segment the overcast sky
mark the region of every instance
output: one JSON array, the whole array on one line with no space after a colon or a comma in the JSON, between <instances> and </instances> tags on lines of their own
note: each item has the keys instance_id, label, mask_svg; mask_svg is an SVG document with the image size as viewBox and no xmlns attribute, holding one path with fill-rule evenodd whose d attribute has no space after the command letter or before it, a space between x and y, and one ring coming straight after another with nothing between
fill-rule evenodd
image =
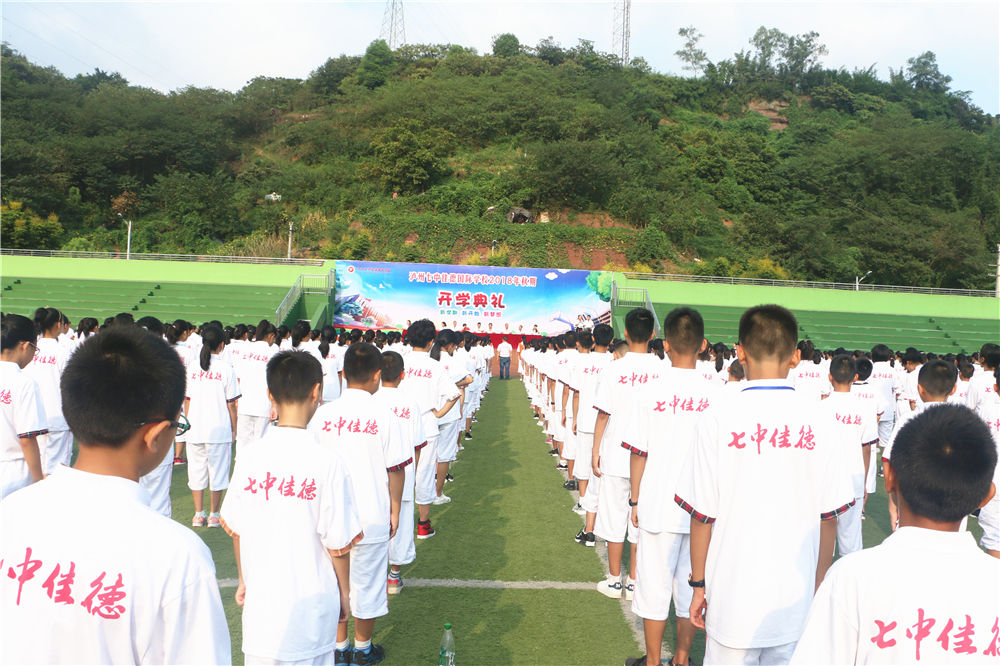
<instances>
[{"instance_id":1,"label":"overcast sky","mask_svg":"<svg viewBox=\"0 0 1000 666\"><path fill-rule=\"evenodd\" d=\"M236 90L257 75L303 78L332 55L362 53L369 42L379 36L386 2L293 1L185 2L5 2L1 5L3 40L37 64L54 66L69 76L98 69L121 72L131 83L169 92L188 85ZM679 2L633 1L631 57L643 56L657 72L682 74L681 64L673 53L681 47L678 28L694 24L704 35L702 46L712 61L721 60L748 46L748 40L761 24L795 34L816 30L830 51L822 61L825 67L865 68L874 63L881 78L888 78L888 68L900 69L908 58L929 50L935 52L941 71L953 77L952 89L971 91L973 102L991 114L1000 113L1000 4L997 0L917 2L836 1L804 2L715 1ZM581 39L592 40L599 51L611 51L613 2L414 1L403 2L407 43L458 43L487 53L494 35L510 31L529 46L550 35L567 48Z\"/></svg>"}]
</instances>

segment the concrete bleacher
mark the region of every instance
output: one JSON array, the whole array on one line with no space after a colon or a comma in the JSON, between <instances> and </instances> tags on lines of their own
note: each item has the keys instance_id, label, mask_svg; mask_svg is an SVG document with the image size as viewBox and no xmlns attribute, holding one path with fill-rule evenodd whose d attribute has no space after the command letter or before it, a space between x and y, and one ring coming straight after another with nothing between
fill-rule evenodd
<instances>
[{"instance_id":1,"label":"concrete bleacher","mask_svg":"<svg viewBox=\"0 0 1000 666\"><path fill-rule=\"evenodd\" d=\"M151 315L165 322L181 318L197 323L216 319L227 325L239 323L255 323L264 318L273 319L276 308L289 289L283 286L237 285L147 281L121 281L78 279L55 279L4 275L0 283L0 298L3 311L31 316L36 308L42 306L57 307L75 324L81 317L92 316L100 320L121 312L129 312L136 318Z\"/></svg>"}]
</instances>

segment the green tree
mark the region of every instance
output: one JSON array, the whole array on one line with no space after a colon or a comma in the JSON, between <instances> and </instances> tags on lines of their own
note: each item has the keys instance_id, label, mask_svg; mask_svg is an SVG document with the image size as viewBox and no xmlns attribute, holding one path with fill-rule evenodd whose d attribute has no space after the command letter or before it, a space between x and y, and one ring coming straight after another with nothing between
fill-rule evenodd
<instances>
[{"instance_id":1,"label":"green tree","mask_svg":"<svg viewBox=\"0 0 1000 666\"><path fill-rule=\"evenodd\" d=\"M521 47L518 38L514 35L510 33L504 33L494 37L492 44L492 52L494 56L503 57L512 57L518 55Z\"/></svg>"},{"instance_id":2,"label":"green tree","mask_svg":"<svg viewBox=\"0 0 1000 666\"><path fill-rule=\"evenodd\" d=\"M63 230L56 215L51 214L44 218L23 207L22 202L11 201L0 204L0 230L6 247L25 249L58 249Z\"/></svg>"},{"instance_id":3,"label":"green tree","mask_svg":"<svg viewBox=\"0 0 1000 666\"><path fill-rule=\"evenodd\" d=\"M952 78L940 72L936 60L936 55L930 50L920 55L907 59L906 80L909 85L918 90L926 90L936 93L943 93L947 91Z\"/></svg>"},{"instance_id":4,"label":"green tree","mask_svg":"<svg viewBox=\"0 0 1000 666\"><path fill-rule=\"evenodd\" d=\"M356 56L347 56L343 54L336 58L329 58L326 62L311 73L307 83L315 94L325 97L341 94L340 86L344 79L356 72L361 59Z\"/></svg>"},{"instance_id":5,"label":"green tree","mask_svg":"<svg viewBox=\"0 0 1000 666\"><path fill-rule=\"evenodd\" d=\"M384 85L395 67L396 63L395 56L385 40L378 39L372 42L367 48L357 67L357 79L360 84L370 89Z\"/></svg>"},{"instance_id":6,"label":"green tree","mask_svg":"<svg viewBox=\"0 0 1000 666\"><path fill-rule=\"evenodd\" d=\"M387 189L406 193L419 192L435 182L448 172L445 158L449 152L453 137L448 132L440 130L419 130L413 121L404 121L380 132L372 141L374 159L370 167L371 172L383 182Z\"/></svg>"},{"instance_id":7,"label":"green tree","mask_svg":"<svg viewBox=\"0 0 1000 666\"><path fill-rule=\"evenodd\" d=\"M685 64L681 67L696 76L704 72L706 67L709 63L706 52L702 49L698 48L698 44L704 35L698 31L694 26L689 26L678 29L678 35L685 40L684 46L674 54Z\"/></svg>"}]
</instances>

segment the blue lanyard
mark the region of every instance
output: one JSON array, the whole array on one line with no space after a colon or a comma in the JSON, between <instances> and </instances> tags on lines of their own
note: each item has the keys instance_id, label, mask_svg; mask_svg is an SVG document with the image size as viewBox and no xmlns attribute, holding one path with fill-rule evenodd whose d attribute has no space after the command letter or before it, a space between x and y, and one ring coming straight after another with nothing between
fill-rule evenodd
<instances>
[{"instance_id":1,"label":"blue lanyard","mask_svg":"<svg viewBox=\"0 0 1000 666\"><path fill-rule=\"evenodd\" d=\"M788 386L751 386L751 387L742 388L741 392L756 390L794 390L794 387Z\"/></svg>"}]
</instances>

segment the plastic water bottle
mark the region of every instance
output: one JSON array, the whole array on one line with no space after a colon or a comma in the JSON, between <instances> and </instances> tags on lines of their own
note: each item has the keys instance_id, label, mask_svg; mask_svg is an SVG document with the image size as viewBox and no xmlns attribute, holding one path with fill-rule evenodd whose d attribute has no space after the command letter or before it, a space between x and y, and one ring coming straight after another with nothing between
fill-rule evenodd
<instances>
[{"instance_id":1,"label":"plastic water bottle","mask_svg":"<svg viewBox=\"0 0 1000 666\"><path fill-rule=\"evenodd\" d=\"M456 658L455 643L451 623L444 623L444 632L441 643L439 662L439 666L455 666L456 662Z\"/></svg>"}]
</instances>

